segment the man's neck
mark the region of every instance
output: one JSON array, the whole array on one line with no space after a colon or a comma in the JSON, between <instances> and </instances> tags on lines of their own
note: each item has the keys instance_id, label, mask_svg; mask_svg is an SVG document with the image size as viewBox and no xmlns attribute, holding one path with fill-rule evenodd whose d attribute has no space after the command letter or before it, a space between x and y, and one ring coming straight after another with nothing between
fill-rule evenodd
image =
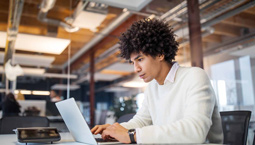
<instances>
[{"instance_id":1,"label":"man's neck","mask_svg":"<svg viewBox=\"0 0 255 145\"><path fill-rule=\"evenodd\" d=\"M171 63L163 62L161 69L158 75L158 78L155 78L159 85L163 85L166 78L168 74L171 69L173 64Z\"/></svg>"}]
</instances>

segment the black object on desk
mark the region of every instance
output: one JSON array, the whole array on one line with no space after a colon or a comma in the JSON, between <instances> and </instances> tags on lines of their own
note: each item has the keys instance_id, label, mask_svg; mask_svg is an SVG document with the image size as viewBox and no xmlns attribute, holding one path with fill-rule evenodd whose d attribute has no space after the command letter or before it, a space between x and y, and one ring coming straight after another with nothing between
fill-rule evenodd
<instances>
[{"instance_id":1,"label":"black object on desk","mask_svg":"<svg viewBox=\"0 0 255 145\"><path fill-rule=\"evenodd\" d=\"M33 127L29 128L18 128L15 130L14 131L16 132L18 140L18 142L25 143L38 143L49 142L54 143L52 142L59 141L61 139L60 134L59 134L57 129L52 127Z\"/></svg>"},{"instance_id":2,"label":"black object on desk","mask_svg":"<svg viewBox=\"0 0 255 145\"><path fill-rule=\"evenodd\" d=\"M49 116L60 116L60 114L55 104L55 102L47 101L46 104L46 115Z\"/></svg>"}]
</instances>

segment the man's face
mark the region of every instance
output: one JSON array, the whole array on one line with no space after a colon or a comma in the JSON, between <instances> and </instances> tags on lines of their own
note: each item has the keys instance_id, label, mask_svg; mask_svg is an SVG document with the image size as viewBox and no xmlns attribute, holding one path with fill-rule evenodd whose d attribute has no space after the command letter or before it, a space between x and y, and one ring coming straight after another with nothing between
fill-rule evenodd
<instances>
[{"instance_id":1,"label":"man's face","mask_svg":"<svg viewBox=\"0 0 255 145\"><path fill-rule=\"evenodd\" d=\"M154 58L148 55L146 55L142 53L136 54L138 53L132 53L130 57L130 63L134 65L134 70L137 74L138 72L139 77L145 81L143 82L149 82L154 79L158 80L157 79L160 75L160 61L163 60L159 57L156 57Z\"/></svg>"}]
</instances>

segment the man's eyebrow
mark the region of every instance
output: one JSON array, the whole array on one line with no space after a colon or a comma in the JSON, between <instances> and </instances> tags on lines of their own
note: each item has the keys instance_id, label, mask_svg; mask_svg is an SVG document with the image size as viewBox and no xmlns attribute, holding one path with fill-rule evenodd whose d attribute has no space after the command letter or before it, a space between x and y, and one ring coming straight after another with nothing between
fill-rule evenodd
<instances>
[{"instance_id":1,"label":"man's eyebrow","mask_svg":"<svg viewBox=\"0 0 255 145\"><path fill-rule=\"evenodd\" d=\"M143 55L139 55L135 57L134 60L136 60ZM133 63L133 61L129 60L129 63Z\"/></svg>"},{"instance_id":2,"label":"man's eyebrow","mask_svg":"<svg viewBox=\"0 0 255 145\"><path fill-rule=\"evenodd\" d=\"M139 59L138 58L142 56L143 55L138 55L138 56L133 59L135 60Z\"/></svg>"}]
</instances>

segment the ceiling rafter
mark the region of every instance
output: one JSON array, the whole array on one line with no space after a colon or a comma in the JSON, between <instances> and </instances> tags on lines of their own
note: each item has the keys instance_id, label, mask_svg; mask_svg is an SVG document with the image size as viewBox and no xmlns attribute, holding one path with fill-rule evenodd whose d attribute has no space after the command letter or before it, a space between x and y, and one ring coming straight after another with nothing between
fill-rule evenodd
<instances>
[{"instance_id":1,"label":"ceiling rafter","mask_svg":"<svg viewBox=\"0 0 255 145\"><path fill-rule=\"evenodd\" d=\"M215 24L217 25L213 26L214 30L214 34L229 36L234 37L240 36L240 28L230 25L224 24Z\"/></svg>"},{"instance_id":2,"label":"ceiling rafter","mask_svg":"<svg viewBox=\"0 0 255 145\"><path fill-rule=\"evenodd\" d=\"M202 38L203 41L207 42L211 42L218 43L222 42L221 36L220 35L212 34L213 35L209 35L207 36Z\"/></svg>"},{"instance_id":3,"label":"ceiling rafter","mask_svg":"<svg viewBox=\"0 0 255 145\"><path fill-rule=\"evenodd\" d=\"M235 16L234 16L222 21L222 23L236 26L251 28L255 28L255 16L249 15L251 16L247 16L243 14L239 14Z\"/></svg>"}]
</instances>

